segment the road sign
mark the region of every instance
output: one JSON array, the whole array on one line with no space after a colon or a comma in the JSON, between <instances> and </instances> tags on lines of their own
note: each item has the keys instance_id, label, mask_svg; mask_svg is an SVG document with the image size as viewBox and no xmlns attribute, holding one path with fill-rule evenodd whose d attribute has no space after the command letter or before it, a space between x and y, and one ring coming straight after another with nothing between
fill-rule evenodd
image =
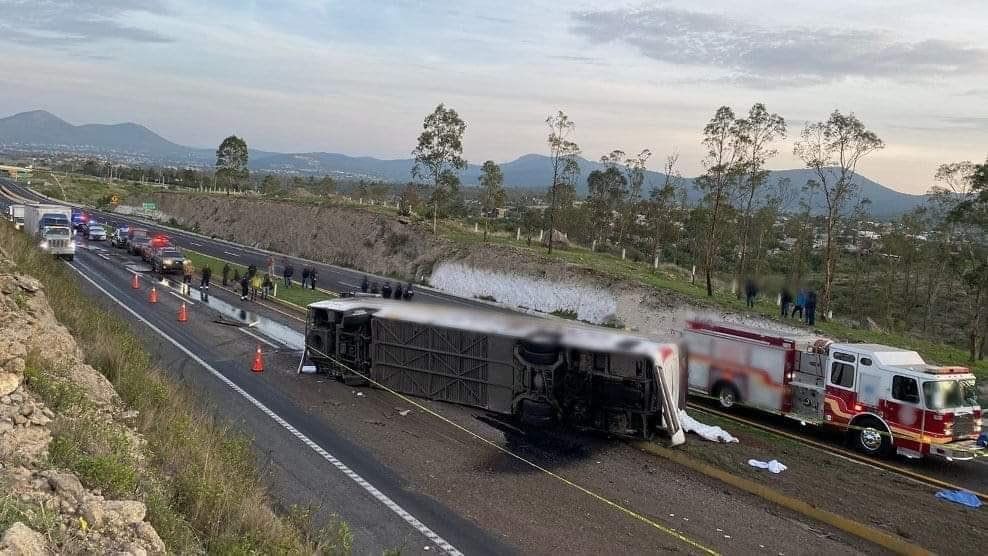
<instances>
[{"instance_id":1,"label":"road sign","mask_svg":"<svg viewBox=\"0 0 988 556\"><path fill-rule=\"evenodd\" d=\"M111 203L117 205L115 204L119 204L119 196L117 195L112 195L111 198Z\"/></svg>"},{"instance_id":2,"label":"road sign","mask_svg":"<svg viewBox=\"0 0 988 556\"><path fill-rule=\"evenodd\" d=\"M152 202L144 202L143 205L143 209L146 210L151 211L156 210L156 204Z\"/></svg>"}]
</instances>

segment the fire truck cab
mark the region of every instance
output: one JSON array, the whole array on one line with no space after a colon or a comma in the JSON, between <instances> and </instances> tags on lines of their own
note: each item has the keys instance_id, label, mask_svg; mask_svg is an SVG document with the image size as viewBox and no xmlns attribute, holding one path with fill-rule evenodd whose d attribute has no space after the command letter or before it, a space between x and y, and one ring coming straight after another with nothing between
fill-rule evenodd
<instances>
[{"instance_id":1,"label":"fire truck cab","mask_svg":"<svg viewBox=\"0 0 988 556\"><path fill-rule=\"evenodd\" d=\"M875 344L834 343L823 337L782 333L693 321L684 335L689 355L689 384L692 391L716 397L724 408L739 404L786 416L808 424L832 426L846 430L850 441L859 451L874 455L897 453L910 457L930 455L959 460L970 459L984 454L984 449L976 444L982 426L982 411L978 403L975 376L965 367L939 367L928 364L914 351Z\"/></svg>"}]
</instances>

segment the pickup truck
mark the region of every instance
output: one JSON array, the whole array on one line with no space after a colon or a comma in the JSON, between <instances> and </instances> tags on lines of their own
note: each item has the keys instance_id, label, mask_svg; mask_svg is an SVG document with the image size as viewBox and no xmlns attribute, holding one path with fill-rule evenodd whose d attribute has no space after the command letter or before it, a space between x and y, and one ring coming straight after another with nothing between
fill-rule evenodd
<instances>
[{"instance_id":1,"label":"pickup truck","mask_svg":"<svg viewBox=\"0 0 988 556\"><path fill-rule=\"evenodd\" d=\"M170 246L155 248L151 260L152 267L156 273L161 274L172 272L181 272L185 260L183 254L177 248Z\"/></svg>"}]
</instances>

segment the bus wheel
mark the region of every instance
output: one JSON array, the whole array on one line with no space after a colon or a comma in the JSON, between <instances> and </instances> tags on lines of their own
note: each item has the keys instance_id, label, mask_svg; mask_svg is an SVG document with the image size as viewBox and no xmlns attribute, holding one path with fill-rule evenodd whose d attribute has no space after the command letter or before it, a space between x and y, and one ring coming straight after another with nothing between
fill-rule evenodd
<instances>
[{"instance_id":1,"label":"bus wheel","mask_svg":"<svg viewBox=\"0 0 988 556\"><path fill-rule=\"evenodd\" d=\"M870 417L866 417L852 422L850 431L851 439L855 449L860 452L872 456L879 456L884 455L890 452L892 447L892 443L890 435L886 427L877 419Z\"/></svg>"},{"instance_id":2,"label":"bus wheel","mask_svg":"<svg viewBox=\"0 0 988 556\"><path fill-rule=\"evenodd\" d=\"M723 409L730 409L741 399L736 387L732 384L724 382L720 384L715 391L715 396Z\"/></svg>"}]
</instances>

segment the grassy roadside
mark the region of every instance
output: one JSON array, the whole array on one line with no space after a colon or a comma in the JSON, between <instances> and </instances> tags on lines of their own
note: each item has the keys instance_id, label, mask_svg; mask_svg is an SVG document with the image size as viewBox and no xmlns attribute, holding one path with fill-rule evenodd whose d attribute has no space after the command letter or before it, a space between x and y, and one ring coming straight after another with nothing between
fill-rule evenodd
<instances>
[{"instance_id":1,"label":"grassy roadside","mask_svg":"<svg viewBox=\"0 0 988 556\"><path fill-rule=\"evenodd\" d=\"M55 464L75 471L89 487L100 488L108 495L134 497L147 503L149 519L173 553L349 553L351 535L344 523L314 532L305 526L305 512L294 511L282 518L270 511L263 482L256 466L249 438L236 433L206 413L190 391L171 382L154 364L126 322L95 304L83 294L67 267L38 251L26 237L4 221L0 225L0 243L14 260L18 271L40 278L57 319L75 336L89 363L106 376L129 408L139 411L135 425L147 441L137 460L133 457L124 427L97 428L84 415L93 408L59 376L58 362L45 361L41 353L29 357L27 374L30 387L52 407L81 418L57 422L49 456Z\"/></svg>"},{"instance_id":2,"label":"grassy roadside","mask_svg":"<svg viewBox=\"0 0 988 556\"><path fill-rule=\"evenodd\" d=\"M304 307L313 302L334 298L335 296L318 289L314 290L307 288L303 289L297 281L293 281L293 287L285 289L282 277L273 276L272 280L278 284L276 299L301 307ZM195 271L199 272L206 265L210 266L212 273L212 282L221 284L221 272L224 264L229 264L231 268L230 278L233 279L233 270L241 276L247 272L247 266L211 256L192 250L184 249L183 254L192 260Z\"/></svg>"}]
</instances>

